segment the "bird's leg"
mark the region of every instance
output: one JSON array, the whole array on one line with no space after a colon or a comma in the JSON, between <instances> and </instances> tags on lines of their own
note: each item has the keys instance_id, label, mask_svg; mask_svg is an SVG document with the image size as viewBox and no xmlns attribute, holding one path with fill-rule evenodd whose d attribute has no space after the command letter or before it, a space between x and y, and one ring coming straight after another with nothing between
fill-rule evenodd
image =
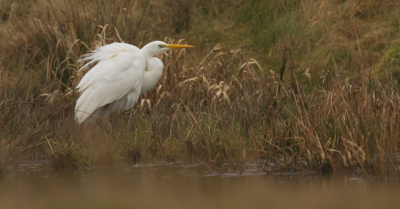
<instances>
[{"instance_id":1,"label":"bird's leg","mask_svg":"<svg viewBox=\"0 0 400 209\"><path fill-rule=\"evenodd\" d=\"M109 117L108 116L108 121L110 124L113 131L115 128L115 115L116 114L112 115Z\"/></svg>"},{"instance_id":2,"label":"bird's leg","mask_svg":"<svg viewBox=\"0 0 400 209\"><path fill-rule=\"evenodd\" d=\"M110 104L107 104L102 112L99 116L97 120L96 121L97 125L102 129L108 133L111 137L115 138L111 129L110 131L106 126L105 128L101 122L101 118L102 119L109 105Z\"/></svg>"}]
</instances>

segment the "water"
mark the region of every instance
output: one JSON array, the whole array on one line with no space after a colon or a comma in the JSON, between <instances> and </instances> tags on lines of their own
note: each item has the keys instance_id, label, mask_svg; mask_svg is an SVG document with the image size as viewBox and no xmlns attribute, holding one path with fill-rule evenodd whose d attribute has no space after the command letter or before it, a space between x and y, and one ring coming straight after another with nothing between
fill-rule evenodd
<instances>
[{"instance_id":1,"label":"water","mask_svg":"<svg viewBox=\"0 0 400 209\"><path fill-rule=\"evenodd\" d=\"M204 166L200 165L181 166L165 164L158 164L142 166L125 166L101 168L82 168L78 171L54 171L42 165L48 162L37 162L27 161L13 166L8 166L0 178L0 208L125 208L400 208L400 181L396 178L389 178L367 177L355 174L335 174L323 175L315 173L301 173L267 174L263 171L259 170L256 165L250 165L240 173L235 173L227 166L220 169L210 170Z\"/></svg>"}]
</instances>

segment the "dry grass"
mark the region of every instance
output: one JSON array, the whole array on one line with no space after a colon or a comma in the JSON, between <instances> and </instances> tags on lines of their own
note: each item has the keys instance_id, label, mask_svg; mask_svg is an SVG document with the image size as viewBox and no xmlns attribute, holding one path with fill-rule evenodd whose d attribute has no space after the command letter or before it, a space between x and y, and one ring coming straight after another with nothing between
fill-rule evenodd
<instances>
[{"instance_id":1,"label":"dry grass","mask_svg":"<svg viewBox=\"0 0 400 209\"><path fill-rule=\"evenodd\" d=\"M126 1L105 1L101 5L94 1L85 1L81 7L77 1L43 1L34 3L4 2L0 3L0 12L4 18L0 23L1 111L1 163L24 158L50 158L54 167L62 169L91 165L104 165L158 160L191 163L201 163L208 169L228 161L238 172L250 161L261 158L276 164L267 170L275 171L360 169L367 174L376 173L383 174L398 165L399 131L399 41L398 1L386 1L378 4L374 1L277 1L263 4L256 1L240 1L235 5L222 1ZM74 124L73 109L78 93L74 90L82 75L77 72L80 66L75 60L96 46L117 41L140 45L159 38L171 43L186 42L198 46L195 50L172 51L160 56L165 65L164 74L154 90L144 95L132 110L112 115L111 120L118 137L111 139L95 125L86 126ZM278 75L280 66L285 70L282 84ZM174 40L164 37L186 37L185 40ZM288 62L282 66L282 57Z\"/></svg>"}]
</instances>

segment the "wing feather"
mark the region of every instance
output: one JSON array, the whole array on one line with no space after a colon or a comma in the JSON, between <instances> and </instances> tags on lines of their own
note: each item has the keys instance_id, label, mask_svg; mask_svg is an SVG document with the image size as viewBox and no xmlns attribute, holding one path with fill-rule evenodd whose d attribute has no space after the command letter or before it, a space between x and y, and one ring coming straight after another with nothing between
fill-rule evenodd
<instances>
[{"instance_id":1,"label":"wing feather","mask_svg":"<svg viewBox=\"0 0 400 209\"><path fill-rule=\"evenodd\" d=\"M95 63L99 61L106 60L112 58L112 56L117 54L121 52L140 52L140 49L135 46L129 44L116 42L107 45L101 46L96 49L90 53L87 54L82 56L82 58L77 62L81 62L90 61L84 65L79 71L84 70L85 70L90 66Z\"/></svg>"},{"instance_id":2,"label":"wing feather","mask_svg":"<svg viewBox=\"0 0 400 209\"><path fill-rule=\"evenodd\" d=\"M119 51L115 50L115 42L114 46L109 49L105 46L101 47L91 55L85 58L89 57L94 60L98 61L97 65L92 68L82 79L77 87L82 93L75 106L75 118L80 123L84 121L93 113L99 114L98 110L103 108L105 105L110 104L110 110L107 110L108 113L115 111L124 110L134 105L136 102L139 95L145 69L145 61L143 56L140 51L132 52L126 49L126 48ZM133 97L128 95L132 94L136 95L137 90L139 94ZM123 47L118 46L120 50Z\"/></svg>"}]
</instances>

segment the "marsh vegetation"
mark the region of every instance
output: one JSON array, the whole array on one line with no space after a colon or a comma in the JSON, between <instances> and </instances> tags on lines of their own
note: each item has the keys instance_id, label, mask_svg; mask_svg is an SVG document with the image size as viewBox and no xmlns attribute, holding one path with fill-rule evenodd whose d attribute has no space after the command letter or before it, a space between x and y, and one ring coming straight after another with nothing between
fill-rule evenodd
<instances>
[{"instance_id":1,"label":"marsh vegetation","mask_svg":"<svg viewBox=\"0 0 400 209\"><path fill-rule=\"evenodd\" d=\"M75 169L96 165L115 165L158 161L187 164L198 163L210 170L227 163L238 173L257 158L272 162L264 168L269 172L316 170L326 171L357 170L367 175L374 174L385 175L388 171L399 172L400 109L399 85L400 77L400 3L394 0L376 1L326 1L273 0L269 1L243 0L238 1L192 0L147 1L143 0L66 1L56 0L18 1L4 0L0 2L0 67L1 71L0 138L0 166L23 159L49 159L55 169ZM83 74L77 72L82 64L77 62L80 56L100 45L115 42L123 42L141 46L153 40L162 40L168 43L187 43L197 47L193 50L171 51L159 56L165 65L163 77L153 90L140 97L136 106L132 110L112 115L110 124L118 137L113 139L95 125L77 125L74 120L74 104L79 95L75 88Z\"/></svg>"}]
</instances>

